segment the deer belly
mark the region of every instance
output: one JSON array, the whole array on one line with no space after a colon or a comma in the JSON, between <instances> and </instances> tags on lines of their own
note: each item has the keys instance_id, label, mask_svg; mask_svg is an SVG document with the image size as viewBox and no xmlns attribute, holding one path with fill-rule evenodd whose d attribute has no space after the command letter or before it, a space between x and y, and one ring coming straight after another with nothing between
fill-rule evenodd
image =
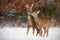
<instances>
[{"instance_id":1,"label":"deer belly","mask_svg":"<svg viewBox=\"0 0 60 40\"><path fill-rule=\"evenodd\" d=\"M44 22L43 25L44 27L48 27L50 23L47 21L48 22Z\"/></svg>"}]
</instances>

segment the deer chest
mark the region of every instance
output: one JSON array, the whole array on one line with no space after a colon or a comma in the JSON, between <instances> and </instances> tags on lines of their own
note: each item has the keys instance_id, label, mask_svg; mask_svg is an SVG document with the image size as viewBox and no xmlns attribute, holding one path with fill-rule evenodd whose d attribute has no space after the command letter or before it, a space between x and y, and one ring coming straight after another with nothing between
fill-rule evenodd
<instances>
[{"instance_id":1,"label":"deer chest","mask_svg":"<svg viewBox=\"0 0 60 40\"><path fill-rule=\"evenodd\" d=\"M31 19L29 15L28 18L29 19Z\"/></svg>"}]
</instances>

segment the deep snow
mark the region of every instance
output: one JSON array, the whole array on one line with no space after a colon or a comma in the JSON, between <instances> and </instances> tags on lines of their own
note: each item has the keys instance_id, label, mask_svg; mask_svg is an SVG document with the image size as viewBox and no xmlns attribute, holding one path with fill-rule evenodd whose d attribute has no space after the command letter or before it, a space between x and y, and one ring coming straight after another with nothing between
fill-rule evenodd
<instances>
[{"instance_id":1,"label":"deep snow","mask_svg":"<svg viewBox=\"0 0 60 40\"><path fill-rule=\"evenodd\" d=\"M49 36L47 37L42 37L36 36L32 34L32 27L30 30L27 36L26 34L27 28L15 27L3 27L5 28L0 28L0 40L60 40L60 28L50 28L49 32Z\"/></svg>"}]
</instances>

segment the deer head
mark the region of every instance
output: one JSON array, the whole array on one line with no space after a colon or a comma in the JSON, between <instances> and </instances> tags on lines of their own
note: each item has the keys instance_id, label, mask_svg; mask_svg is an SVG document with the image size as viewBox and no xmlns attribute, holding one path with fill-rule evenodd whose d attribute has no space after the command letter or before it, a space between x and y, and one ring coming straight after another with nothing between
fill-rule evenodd
<instances>
[{"instance_id":1,"label":"deer head","mask_svg":"<svg viewBox=\"0 0 60 40\"><path fill-rule=\"evenodd\" d=\"M34 3L33 2L31 6L30 7L27 3L26 6L27 9L28 15L31 14Z\"/></svg>"},{"instance_id":2,"label":"deer head","mask_svg":"<svg viewBox=\"0 0 60 40\"><path fill-rule=\"evenodd\" d=\"M33 15L31 16L36 17L40 11L40 10L32 12L34 11L32 11L34 4L33 2L31 6L30 7L27 3L26 6L28 14L29 15Z\"/></svg>"},{"instance_id":3,"label":"deer head","mask_svg":"<svg viewBox=\"0 0 60 40\"><path fill-rule=\"evenodd\" d=\"M32 16L36 18L37 16L38 18L38 15L40 11L40 10L36 11L33 11L35 12L31 13Z\"/></svg>"}]
</instances>

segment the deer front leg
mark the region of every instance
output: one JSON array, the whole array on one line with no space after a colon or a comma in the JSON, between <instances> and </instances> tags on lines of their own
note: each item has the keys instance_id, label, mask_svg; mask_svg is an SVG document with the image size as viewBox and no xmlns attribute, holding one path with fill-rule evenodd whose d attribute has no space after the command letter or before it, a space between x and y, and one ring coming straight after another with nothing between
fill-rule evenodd
<instances>
[{"instance_id":1,"label":"deer front leg","mask_svg":"<svg viewBox=\"0 0 60 40\"><path fill-rule=\"evenodd\" d=\"M37 31L36 37L39 33L41 31L39 29L36 29Z\"/></svg>"},{"instance_id":2,"label":"deer front leg","mask_svg":"<svg viewBox=\"0 0 60 40\"><path fill-rule=\"evenodd\" d=\"M33 36L34 34L35 26L34 28L33 26Z\"/></svg>"},{"instance_id":3,"label":"deer front leg","mask_svg":"<svg viewBox=\"0 0 60 40\"><path fill-rule=\"evenodd\" d=\"M27 35L30 29L30 25L28 25L28 27L26 35Z\"/></svg>"},{"instance_id":4,"label":"deer front leg","mask_svg":"<svg viewBox=\"0 0 60 40\"><path fill-rule=\"evenodd\" d=\"M40 30L38 26L38 23L36 27L37 32L36 36L39 34Z\"/></svg>"}]
</instances>

